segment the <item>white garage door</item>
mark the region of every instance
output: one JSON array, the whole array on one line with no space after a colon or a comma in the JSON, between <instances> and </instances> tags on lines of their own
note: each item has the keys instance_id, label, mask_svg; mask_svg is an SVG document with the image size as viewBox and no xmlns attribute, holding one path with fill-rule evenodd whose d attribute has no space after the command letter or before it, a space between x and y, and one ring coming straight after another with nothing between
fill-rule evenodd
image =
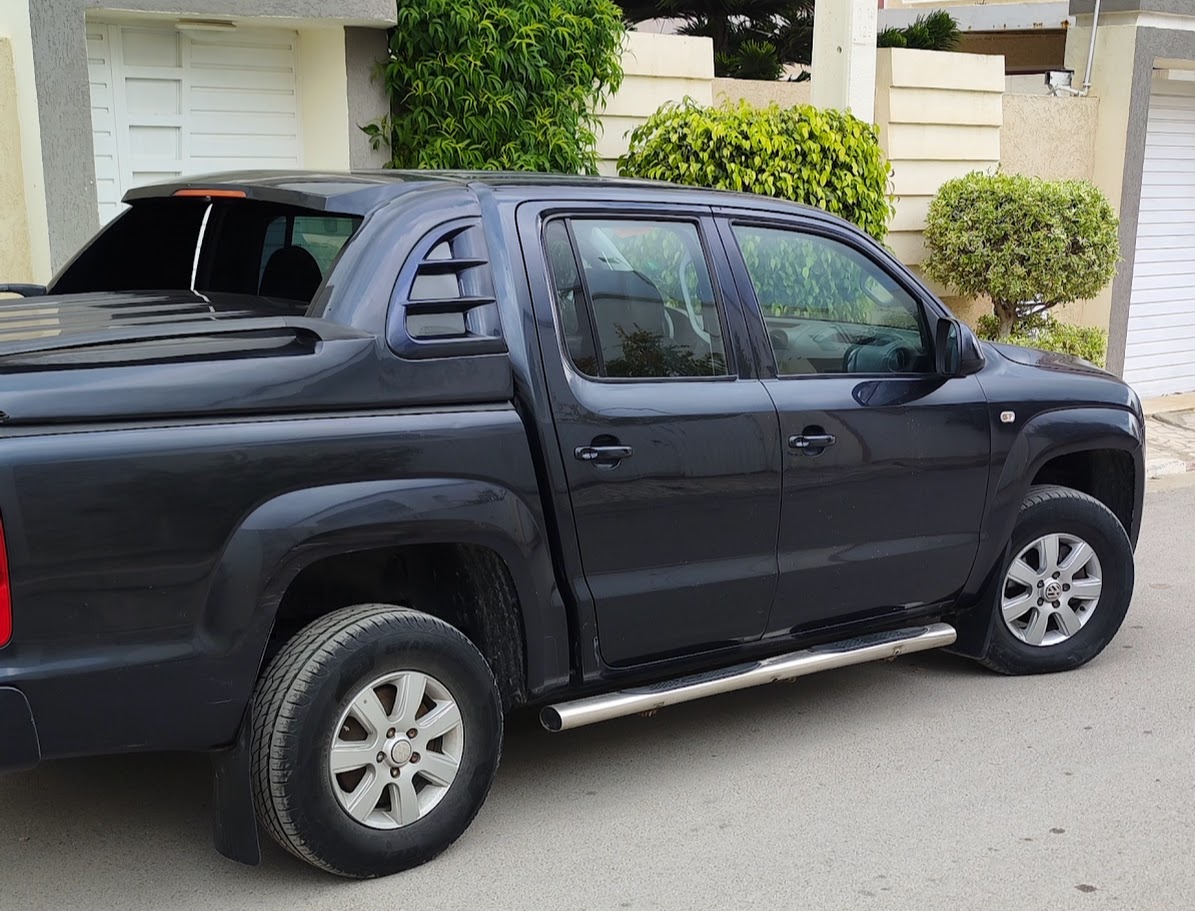
<instances>
[{"instance_id":1,"label":"white garage door","mask_svg":"<svg viewBox=\"0 0 1195 911\"><path fill-rule=\"evenodd\" d=\"M97 186L101 222L108 221L121 210L120 198L128 188L176 177L229 169L293 168L301 165L296 69L297 33L283 30L254 30L181 32L171 27L150 27L88 23L87 34Z\"/></svg>"},{"instance_id":2,"label":"white garage door","mask_svg":"<svg viewBox=\"0 0 1195 911\"><path fill-rule=\"evenodd\" d=\"M1159 81L1154 84L1149 113L1140 216L1125 354L1124 377L1143 397L1195 391L1195 83Z\"/></svg>"}]
</instances>

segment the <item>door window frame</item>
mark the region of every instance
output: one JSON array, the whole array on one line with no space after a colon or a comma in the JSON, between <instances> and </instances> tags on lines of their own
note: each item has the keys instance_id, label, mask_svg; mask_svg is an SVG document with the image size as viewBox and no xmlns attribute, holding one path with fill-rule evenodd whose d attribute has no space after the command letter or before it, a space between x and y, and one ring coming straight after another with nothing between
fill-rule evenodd
<instances>
[{"instance_id":1,"label":"door window frame","mask_svg":"<svg viewBox=\"0 0 1195 911\"><path fill-rule=\"evenodd\" d=\"M775 229L822 237L847 246L863 257L904 292L921 308L927 348L931 360L935 358L936 325L940 319L950 318L939 301L907 272L893 267L894 260L882 249L877 250L852 232L832 224L802 219L786 218L778 214L726 208L715 210L714 217L743 305L743 315L753 339L762 374L767 378L810 381L840 378L864 380L887 379L923 379L938 375L932 371L916 373L858 373L836 372L797 374L779 374L777 361L760 303L734 231L735 226Z\"/></svg>"},{"instance_id":2,"label":"door window frame","mask_svg":"<svg viewBox=\"0 0 1195 911\"><path fill-rule=\"evenodd\" d=\"M717 267L707 230L712 227L709 212L627 209L590 209L569 207L542 212L538 228L539 250L547 274L548 286L553 295L550 304L558 349L567 374L585 382L618 385L652 383L732 382L747 377L743 372L745 366L736 346L730 323L730 308L719 278ZM581 371L573 362L564 332L563 320L555 293L556 286L547 245L547 229L552 222L562 221L565 225L584 298L585 313L584 318L590 330L595 348L600 346L588 283L579 255L572 225L574 220L607 222L634 221L691 225L696 231L704 259L720 329L726 373L718 376L630 377L595 377Z\"/></svg>"}]
</instances>

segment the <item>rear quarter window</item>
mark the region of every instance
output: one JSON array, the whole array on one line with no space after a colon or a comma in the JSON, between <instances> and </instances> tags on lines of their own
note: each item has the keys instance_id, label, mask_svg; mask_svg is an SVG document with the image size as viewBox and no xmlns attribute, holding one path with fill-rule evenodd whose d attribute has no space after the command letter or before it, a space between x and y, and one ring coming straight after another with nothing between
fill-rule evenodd
<instances>
[{"instance_id":1,"label":"rear quarter window","mask_svg":"<svg viewBox=\"0 0 1195 911\"><path fill-rule=\"evenodd\" d=\"M185 198L140 199L97 236L60 275L51 288L53 293L113 292L147 290L193 290L263 296L307 306L331 271L337 257L361 224L361 216L325 212L257 200Z\"/></svg>"}]
</instances>

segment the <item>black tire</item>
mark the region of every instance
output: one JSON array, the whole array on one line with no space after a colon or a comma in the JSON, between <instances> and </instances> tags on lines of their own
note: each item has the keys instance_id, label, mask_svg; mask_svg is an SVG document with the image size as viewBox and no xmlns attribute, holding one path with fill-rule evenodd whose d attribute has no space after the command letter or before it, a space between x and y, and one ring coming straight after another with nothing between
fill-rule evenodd
<instances>
[{"instance_id":1,"label":"black tire","mask_svg":"<svg viewBox=\"0 0 1195 911\"><path fill-rule=\"evenodd\" d=\"M1022 504L1006 557L1001 567L992 602L992 628L986 653L979 659L985 666L1003 674L1018 675L1049 673L1074 669L1093 659L1109 644L1122 624L1131 600L1134 584L1134 563L1132 546L1127 534L1115 515L1102 503L1088 495L1070 488L1055 486L1039 486L1032 489ZM1052 645L1030 645L1013 634L1000 613L1003 582L1013 561L1019 553L1037 539L1052 533L1075 534L1093 548L1101 566L1103 586L1089 620L1070 638Z\"/></svg>"},{"instance_id":2,"label":"black tire","mask_svg":"<svg viewBox=\"0 0 1195 911\"><path fill-rule=\"evenodd\" d=\"M499 763L503 729L501 701L491 669L473 644L453 626L428 615L391 605L360 605L332 612L301 630L274 658L257 685L253 705L253 788L259 820L277 843L301 859L324 870L349 878L370 878L400 872L431 860L463 834L485 801ZM444 683L459 707L465 733L459 771L439 803L421 818L403 827L386 830L371 828L350 817L334 795L327 759L342 714L357 692L389 672L419 670Z\"/></svg>"}]
</instances>

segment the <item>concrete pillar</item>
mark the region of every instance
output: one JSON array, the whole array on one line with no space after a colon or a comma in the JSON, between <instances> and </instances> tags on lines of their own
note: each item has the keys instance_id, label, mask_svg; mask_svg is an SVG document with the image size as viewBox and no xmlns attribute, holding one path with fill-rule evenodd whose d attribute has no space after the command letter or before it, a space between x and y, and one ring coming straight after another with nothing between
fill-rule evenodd
<instances>
[{"instance_id":1,"label":"concrete pillar","mask_svg":"<svg viewBox=\"0 0 1195 911\"><path fill-rule=\"evenodd\" d=\"M812 103L818 107L850 110L861 119L870 123L874 118L876 62L877 8L876 0L816 0L812 61Z\"/></svg>"}]
</instances>

